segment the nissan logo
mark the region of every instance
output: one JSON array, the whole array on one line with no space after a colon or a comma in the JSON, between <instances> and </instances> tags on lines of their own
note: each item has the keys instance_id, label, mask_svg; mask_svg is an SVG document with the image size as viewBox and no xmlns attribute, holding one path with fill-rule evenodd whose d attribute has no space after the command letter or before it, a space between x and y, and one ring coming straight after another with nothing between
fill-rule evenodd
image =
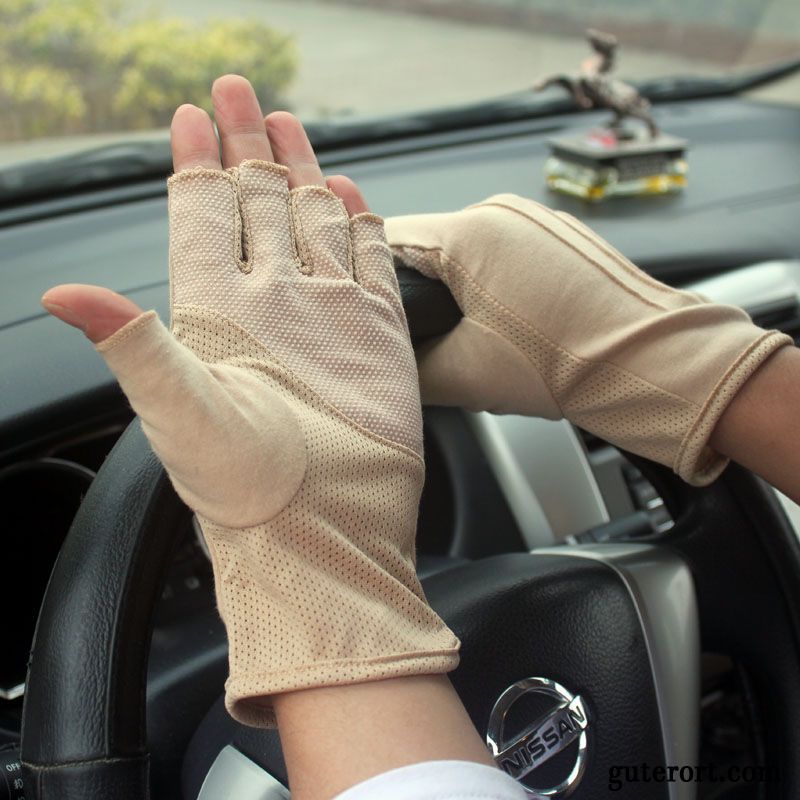
<instances>
[{"instance_id":1,"label":"nissan logo","mask_svg":"<svg viewBox=\"0 0 800 800\"><path fill-rule=\"evenodd\" d=\"M497 765L522 784L532 798L566 798L577 788L585 771L587 756L589 720L585 704L579 695L574 695L553 680L537 677L532 677L520 681L507 688L497 700L490 715L486 740ZM510 709L522 697L534 693L544 696L546 703L553 706L529 724L517 736L506 738L504 731ZM544 763L576 742L574 762L566 769L564 779L551 786L536 785L536 772Z\"/></svg>"}]
</instances>

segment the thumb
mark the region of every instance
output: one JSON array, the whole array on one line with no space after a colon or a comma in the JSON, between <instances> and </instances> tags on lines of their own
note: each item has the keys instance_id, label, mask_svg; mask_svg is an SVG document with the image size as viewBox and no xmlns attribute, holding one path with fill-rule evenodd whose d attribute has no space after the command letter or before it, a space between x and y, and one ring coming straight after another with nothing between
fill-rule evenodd
<instances>
[{"instance_id":1,"label":"thumb","mask_svg":"<svg viewBox=\"0 0 800 800\"><path fill-rule=\"evenodd\" d=\"M54 316L69 324L82 330L90 341L97 343L107 338L133 319L142 314L142 310L132 301L109 289L101 287L81 284L67 284L50 288L41 299L43 307Z\"/></svg>"},{"instance_id":2,"label":"thumb","mask_svg":"<svg viewBox=\"0 0 800 800\"><path fill-rule=\"evenodd\" d=\"M304 434L293 409L268 377L223 362L207 363L169 332L153 310L139 315L114 334L94 346L117 379L154 450L165 467L179 496L196 512L224 527L239 528L260 524L278 514L295 494L305 475L307 457Z\"/></svg>"},{"instance_id":3,"label":"thumb","mask_svg":"<svg viewBox=\"0 0 800 800\"><path fill-rule=\"evenodd\" d=\"M93 342L141 420L143 430L166 469L179 495L190 507L208 519L233 529L258 524L280 512L297 491L306 471L305 439L292 410L276 391L246 370L207 364L171 334L152 310L146 313L128 299L101 287L74 284L55 287L46 293L41 302L51 314L80 329Z\"/></svg>"}]
</instances>

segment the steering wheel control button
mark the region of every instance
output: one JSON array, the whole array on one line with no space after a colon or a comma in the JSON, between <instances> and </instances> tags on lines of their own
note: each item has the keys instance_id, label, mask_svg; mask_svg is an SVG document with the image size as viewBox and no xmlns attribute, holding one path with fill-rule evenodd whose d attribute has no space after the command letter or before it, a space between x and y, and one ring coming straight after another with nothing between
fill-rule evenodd
<instances>
[{"instance_id":1,"label":"steering wheel control button","mask_svg":"<svg viewBox=\"0 0 800 800\"><path fill-rule=\"evenodd\" d=\"M25 800L26 795L25 788L25 780L22 773L19 748L13 744L0 748L0 800Z\"/></svg>"},{"instance_id":2,"label":"steering wheel control button","mask_svg":"<svg viewBox=\"0 0 800 800\"><path fill-rule=\"evenodd\" d=\"M531 798L566 798L577 788L585 771L588 749L589 715L581 695L574 695L559 683L543 677L531 677L513 684L502 693L495 704L490 715L486 740L498 767L522 784Z\"/></svg>"}]
</instances>

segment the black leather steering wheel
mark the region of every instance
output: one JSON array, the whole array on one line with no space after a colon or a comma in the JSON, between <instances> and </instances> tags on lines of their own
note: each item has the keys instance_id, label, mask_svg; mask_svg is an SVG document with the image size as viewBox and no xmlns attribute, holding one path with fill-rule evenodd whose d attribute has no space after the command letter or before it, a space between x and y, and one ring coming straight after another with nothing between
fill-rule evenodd
<instances>
[{"instance_id":1,"label":"black leather steering wheel","mask_svg":"<svg viewBox=\"0 0 800 800\"><path fill-rule=\"evenodd\" d=\"M771 489L742 468L731 466L713 486L701 490L684 485L668 469L634 458L663 497L677 524L667 535L645 544L516 553L477 561L437 574L424 582L429 600L462 639L462 663L451 677L478 729L485 732L494 701L510 684L533 675L553 679L584 699L589 717L587 756L583 777L573 796L578 799L607 796L609 766L646 762L653 766L696 757L699 650L729 654L747 670L761 718L766 765L778 769L781 781L765 786L768 799L800 798L800 547ZM186 512L135 421L114 447L87 493L56 563L40 613L28 675L21 747L29 800L143 800L150 797L145 717L146 674L153 615ZM415 275L401 281L412 333L419 337L447 331L459 317L446 290ZM623 784L614 796L638 800L691 797L681 784ZM282 778L282 760L261 738L262 765ZM546 768L557 771L559 755ZM699 614L699 643L694 629Z\"/></svg>"}]
</instances>

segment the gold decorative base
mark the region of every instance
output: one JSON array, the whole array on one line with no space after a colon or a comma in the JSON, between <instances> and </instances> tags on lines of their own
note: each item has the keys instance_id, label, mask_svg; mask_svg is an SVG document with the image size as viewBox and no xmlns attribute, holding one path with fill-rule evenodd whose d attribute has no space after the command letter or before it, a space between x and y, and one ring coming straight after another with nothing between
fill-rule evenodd
<instances>
[{"instance_id":1,"label":"gold decorative base","mask_svg":"<svg viewBox=\"0 0 800 800\"><path fill-rule=\"evenodd\" d=\"M615 132L607 129L600 129L579 137L550 140L552 154L545 163L546 182L550 189L591 201L599 201L612 196L634 196L657 195L681 191L687 184L688 165L685 156L687 144L685 140L662 133L654 139L646 138L620 139Z\"/></svg>"}]
</instances>

